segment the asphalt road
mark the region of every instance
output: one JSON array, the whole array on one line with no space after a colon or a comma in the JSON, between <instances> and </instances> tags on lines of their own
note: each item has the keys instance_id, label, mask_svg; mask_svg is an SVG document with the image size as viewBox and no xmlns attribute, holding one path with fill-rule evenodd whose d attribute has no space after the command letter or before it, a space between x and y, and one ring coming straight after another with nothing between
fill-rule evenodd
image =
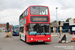
<instances>
[{"instance_id":1,"label":"asphalt road","mask_svg":"<svg viewBox=\"0 0 75 50\"><path fill-rule=\"evenodd\" d=\"M52 36L51 40L52 38L52 41L51 42L41 43L34 43L28 44L24 42L19 40L19 36L12 36L8 38L5 38L6 35L7 34L2 32L2 34L0 31L0 50L75 50L75 42L67 43L58 43L59 39L59 37L57 36ZM71 40L72 36L71 37L70 35L66 37L68 38L66 39Z\"/></svg>"}]
</instances>

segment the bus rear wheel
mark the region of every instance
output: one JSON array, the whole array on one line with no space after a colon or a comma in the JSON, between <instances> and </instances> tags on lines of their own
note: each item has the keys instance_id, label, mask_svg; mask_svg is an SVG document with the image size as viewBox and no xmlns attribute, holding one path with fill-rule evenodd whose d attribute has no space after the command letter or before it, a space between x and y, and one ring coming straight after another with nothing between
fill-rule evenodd
<instances>
[{"instance_id":1,"label":"bus rear wheel","mask_svg":"<svg viewBox=\"0 0 75 50\"><path fill-rule=\"evenodd\" d=\"M20 41L21 39L21 34L20 36Z\"/></svg>"}]
</instances>

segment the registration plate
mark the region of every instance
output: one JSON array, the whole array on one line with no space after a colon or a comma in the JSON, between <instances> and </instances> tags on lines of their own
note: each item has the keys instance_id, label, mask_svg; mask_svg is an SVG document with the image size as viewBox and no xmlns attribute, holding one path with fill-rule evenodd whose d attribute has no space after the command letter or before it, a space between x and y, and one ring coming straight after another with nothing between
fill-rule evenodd
<instances>
[{"instance_id":1,"label":"registration plate","mask_svg":"<svg viewBox=\"0 0 75 50\"><path fill-rule=\"evenodd\" d=\"M38 40L38 42L43 42L43 40Z\"/></svg>"}]
</instances>

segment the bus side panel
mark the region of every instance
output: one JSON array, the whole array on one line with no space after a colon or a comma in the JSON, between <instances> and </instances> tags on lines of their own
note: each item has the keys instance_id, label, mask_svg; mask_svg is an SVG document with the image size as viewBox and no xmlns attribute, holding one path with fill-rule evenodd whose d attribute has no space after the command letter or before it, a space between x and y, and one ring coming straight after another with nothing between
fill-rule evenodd
<instances>
[{"instance_id":1,"label":"bus side panel","mask_svg":"<svg viewBox=\"0 0 75 50\"><path fill-rule=\"evenodd\" d=\"M24 22L26 22L24 26L25 26L24 30L25 32L26 40L27 42L28 35L27 30L28 20L28 16L25 16L27 17L23 18L27 20Z\"/></svg>"}]
</instances>

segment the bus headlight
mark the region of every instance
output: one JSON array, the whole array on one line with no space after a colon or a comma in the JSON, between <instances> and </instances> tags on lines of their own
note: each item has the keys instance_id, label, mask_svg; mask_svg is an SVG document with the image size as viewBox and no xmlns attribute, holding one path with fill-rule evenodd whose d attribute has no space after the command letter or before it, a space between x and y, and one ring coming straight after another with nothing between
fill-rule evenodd
<instances>
[{"instance_id":1,"label":"bus headlight","mask_svg":"<svg viewBox=\"0 0 75 50\"><path fill-rule=\"evenodd\" d=\"M30 39L33 40L33 38Z\"/></svg>"},{"instance_id":2,"label":"bus headlight","mask_svg":"<svg viewBox=\"0 0 75 50\"><path fill-rule=\"evenodd\" d=\"M48 40L50 39L49 37Z\"/></svg>"}]
</instances>

